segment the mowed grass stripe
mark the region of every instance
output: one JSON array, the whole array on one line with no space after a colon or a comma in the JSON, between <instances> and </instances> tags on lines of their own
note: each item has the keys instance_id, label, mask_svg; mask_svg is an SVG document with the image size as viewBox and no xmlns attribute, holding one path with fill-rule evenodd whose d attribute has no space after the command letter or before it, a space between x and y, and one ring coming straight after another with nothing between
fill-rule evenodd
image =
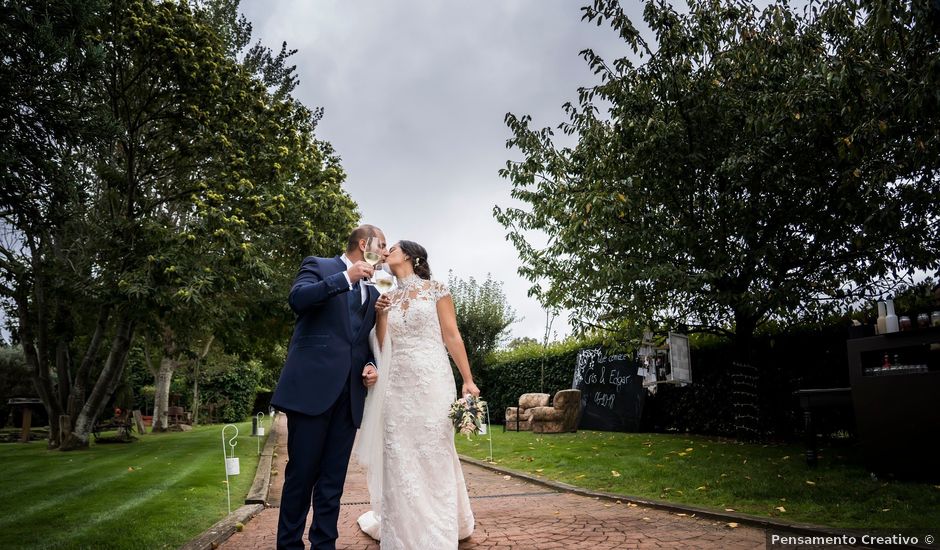
<instances>
[{"instance_id":1,"label":"mowed grass stripe","mask_svg":"<svg viewBox=\"0 0 940 550\"><path fill-rule=\"evenodd\" d=\"M0 548L176 548L224 517L226 510L224 467L219 447L221 426L197 427L193 432L147 435L128 445L93 445L88 449L65 453L36 446L0 445L0 473L10 466L21 473L18 477L0 476L0 494L13 496L0 500ZM254 438L250 436L250 423L238 423L240 434L236 451L241 460L242 475L232 478L232 503L237 506L248 490L257 461Z\"/></svg>"},{"instance_id":2,"label":"mowed grass stripe","mask_svg":"<svg viewBox=\"0 0 940 550\"><path fill-rule=\"evenodd\" d=\"M140 462L135 456L148 454L151 449L138 449L136 453L130 454L122 453L102 458L93 456L81 455L81 451L66 453L62 453L58 451L47 451L51 453L62 454L62 460L58 461L56 473L35 478L31 481L17 483L14 487L5 489L4 494L8 499L24 492L39 488L46 487L64 478L73 478L88 473L100 471L112 466L116 466L120 463L129 461ZM85 462L84 467L74 468L76 462ZM61 457L50 457L51 461ZM14 477L23 477L21 474ZM4 475L8 475L4 469ZM25 468L28 473L29 467Z\"/></svg>"},{"instance_id":3,"label":"mowed grass stripe","mask_svg":"<svg viewBox=\"0 0 940 550\"><path fill-rule=\"evenodd\" d=\"M58 536L49 539L43 547L50 548L68 540L77 538L97 528L99 524L114 520L120 520L123 525L131 525L133 520L147 517L146 511L133 511L147 503L171 487L176 485L199 469L202 465L198 463L192 463L188 468L178 471L178 474L166 479L134 497L118 505L84 518L82 525L59 531Z\"/></svg>"},{"instance_id":4,"label":"mowed grass stripe","mask_svg":"<svg viewBox=\"0 0 940 550\"><path fill-rule=\"evenodd\" d=\"M39 518L33 518L29 516L40 515L49 508L67 504L70 501L78 499L83 495L95 491L101 487L112 483L119 478L125 476L127 472L122 472L111 476L97 478L91 483L86 483L76 490L64 491L57 496L48 497L25 508L15 508L12 514L8 514L0 518L0 529L12 523L38 523Z\"/></svg>"}]
</instances>

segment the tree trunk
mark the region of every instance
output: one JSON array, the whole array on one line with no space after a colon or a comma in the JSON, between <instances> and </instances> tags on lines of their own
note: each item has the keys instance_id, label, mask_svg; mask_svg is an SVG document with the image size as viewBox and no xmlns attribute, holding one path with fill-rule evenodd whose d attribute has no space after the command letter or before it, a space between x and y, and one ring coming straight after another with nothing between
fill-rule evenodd
<instances>
[{"instance_id":1,"label":"tree trunk","mask_svg":"<svg viewBox=\"0 0 940 550\"><path fill-rule=\"evenodd\" d=\"M758 397L758 370L752 363L752 341L757 322L752 317L740 311L735 311L735 356L731 366L732 392L732 403L734 412L735 432L738 439L746 441L754 441L760 437L759 422L760 415Z\"/></svg>"},{"instance_id":2,"label":"tree trunk","mask_svg":"<svg viewBox=\"0 0 940 550\"><path fill-rule=\"evenodd\" d=\"M154 389L154 411L152 425L152 432L162 432L168 430L168 419L167 414L169 393L173 375L180 363L173 358L164 356L161 360L159 369L155 376Z\"/></svg>"},{"instance_id":3,"label":"tree trunk","mask_svg":"<svg viewBox=\"0 0 940 550\"><path fill-rule=\"evenodd\" d=\"M60 449L64 451L87 447L89 437L93 424L110 395L115 385L115 380L121 377L127 358L134 330L134 322L129 311L125 311L119 321L106 362L88 398L74 422L73 429L68 439L62 442Z\"/></svg>"},{"instance_id":4,"label":"tree trunk","mask_svg":"<svg viewBox=\"0 0 940 550\"><path fill-rule=\"evenodd\" d=\"M209 352L214 341L214 335L211 335L208 340L202 352L195 362L194 369L194 378L193 401L193 426L198 425L199 399L199 385L198 387L201 362L203 361Z\"/></svg>"}]
</instances>

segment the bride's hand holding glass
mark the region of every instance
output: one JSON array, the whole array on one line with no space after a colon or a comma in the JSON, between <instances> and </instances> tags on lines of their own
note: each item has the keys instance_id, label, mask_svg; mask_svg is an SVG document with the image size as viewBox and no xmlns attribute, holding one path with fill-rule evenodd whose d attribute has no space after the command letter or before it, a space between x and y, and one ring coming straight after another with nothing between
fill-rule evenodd
<instances>
[{"instance_id":1,"label":"bride's hand holding glass","mask_svg":"<svg viewBox=\"0 0 940 550\"><path fill-rule=\"evenodd\" d=\"M380 315L388 314L387 313L391 305L391 300L387 294L382 294L377 300L375 305L376 313Z\"/></svg>"}]
</instances>

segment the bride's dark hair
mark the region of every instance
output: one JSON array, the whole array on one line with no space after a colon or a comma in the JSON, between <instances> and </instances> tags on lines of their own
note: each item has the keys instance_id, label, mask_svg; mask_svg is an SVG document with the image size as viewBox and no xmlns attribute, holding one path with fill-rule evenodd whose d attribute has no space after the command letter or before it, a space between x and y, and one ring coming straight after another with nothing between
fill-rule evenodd
<instances>
[{"instance_id":1,"label":"bride's dark hair","mask_svg":"<svg viewBox=\"0 0 940 550\"><path fill-rule=\"evenodd\" d=\"M415 274L422 279L431 280L431 271L427 259L427 252L425 248L419 244L412 241L403 240L399 242L399 246L406 255L411 258Z\"/></svg>"}]
</instances>

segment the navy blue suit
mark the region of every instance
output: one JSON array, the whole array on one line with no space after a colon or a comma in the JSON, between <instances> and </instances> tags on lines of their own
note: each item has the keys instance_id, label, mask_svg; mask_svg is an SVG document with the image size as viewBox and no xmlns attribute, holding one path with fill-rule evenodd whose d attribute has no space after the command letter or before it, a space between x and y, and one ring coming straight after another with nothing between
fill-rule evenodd
<instances>
[{"instance_id":1,"label":"navy blue suit","mask_svg":"<svg viewBox=\"0 0 940 550\"><path fill-rule=\"evenodd\" d=\"M366 391L361 376L364 365L373 361L367 338L375 320L374 305L379 292L367 286L366 301L362 304L358 288L351 294L344 272L347 268L340 257L328 258L309 257L304 260L290 293L289 303L297 317L285 364L271 402L273 407L286 413L288 420L288 459L280 510L277 546L286 549L303 548L302 534L313 496L314 518L309 535L313 549L331 549L335 547L340 500L356 430L361 422Z\"/></svg>"}]
</instances>

